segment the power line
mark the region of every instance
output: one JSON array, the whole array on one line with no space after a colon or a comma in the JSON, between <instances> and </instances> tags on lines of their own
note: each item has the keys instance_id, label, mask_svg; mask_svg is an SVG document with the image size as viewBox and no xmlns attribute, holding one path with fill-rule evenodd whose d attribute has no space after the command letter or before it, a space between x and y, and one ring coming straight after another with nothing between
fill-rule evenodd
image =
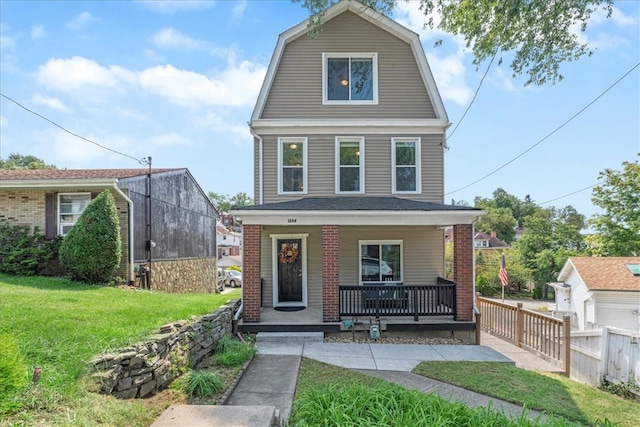
<instances>
[{"instance_id":1,"label":"power line","mask_svg":"<svg viewBox=\"0 0 640 427\"><path fill-rule=\"evenodd\" d=\"M538 203L538 205L542 205L556 201L570 196L592 188L603 183L603 180L592 185L586 187L561 196L555 198L544 202Z\"/></svg>"},{"instance_id":2,"label":"power line","mask_svg":"<svg viewBox=\"0 0 640 427\"><path fill-rule=\"evenodd\" d=\"M444 196L452 194L467 188L489 177L507 166L527 153L550 137L573 120L597 101L640 65L640 61L617 80L604 91L588 104L575 114L540 140L518 155L494 170L469 184L447 193Z\"/></svg>"},{"instance_id":3,"label":"power line","mask_svg":"<svg viewBox=\"0 0 640 427\"><path fill-rule=\"evenodd\" d=\"M25 110L52 124L67 133L97 146L101 148L123 156L134 160L143 165L147 164L144 159L138 159L134 157L129 155L110 148L100 144L87 138L68 130L62 126L42 115L36 112L31 110L23 105L17 101L2 93L0 93L0 97L1 96L14 103Z\"/></svg>"},{"instance_id":4,"label":"power line","mask_svg":"<svg viewBox=\"0 0 640 427\"><path fill-rule=\"evenodd\" d=\"M451 138L465 117L475 100L482 85L485 78L486 77L497 54L497 51L493 56L482 78L481 78L480 82L470 103L464 112L462 116L454 128L451 133L447 138L447 140Z\"/></svg>"}]
</instances>

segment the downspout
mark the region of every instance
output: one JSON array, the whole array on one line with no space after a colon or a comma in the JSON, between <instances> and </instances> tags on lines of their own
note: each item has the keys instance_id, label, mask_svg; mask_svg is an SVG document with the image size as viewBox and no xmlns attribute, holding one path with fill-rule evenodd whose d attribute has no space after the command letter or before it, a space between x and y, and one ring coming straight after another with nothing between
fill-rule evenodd
<instances>
[{"instance_id":1,"label":"downspout","mask_svg":"<svg viewBox=\"0 0 640 427\"><path fill-rule=\"evenodd\" d=\"M254 132L253 128L250 127L250 131L251 135L258 139L259 144L258 153L258 203L255 204L262 205L263 203L263 138Z\"/></svg>"},{"instance_id":2,"label":"downspout","mask_svg":"<svg viewBox=\"0 0 640 427\"><path fill-rule=\"evenodd\" d=\"M129 223L128 232L129 254L129 262L128 281L129 285L132 285L134 281L134 235L133 231L134 207L133 202L117 185L117 180L113 182L113 186L116 191L127 203L129 207L128 217Z\"/></svg>"}]
</instances>

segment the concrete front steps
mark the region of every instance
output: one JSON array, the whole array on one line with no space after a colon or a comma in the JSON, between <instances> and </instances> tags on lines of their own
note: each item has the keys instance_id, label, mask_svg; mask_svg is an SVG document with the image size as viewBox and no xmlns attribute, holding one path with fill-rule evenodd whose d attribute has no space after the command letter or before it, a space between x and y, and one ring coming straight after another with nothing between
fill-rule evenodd
<instances>
[{"instance_id":1,"label":"concrete front steps","mask_svg":"<svg viewBox=\"0 0 640 427\"><path fill-rule=\"evenodd\" d=\"M299 343L320 342L324 341L324 332L259 332L256 336L256 343L264 343L268 342L273 343Z\"/></svg>"}]
</instances>

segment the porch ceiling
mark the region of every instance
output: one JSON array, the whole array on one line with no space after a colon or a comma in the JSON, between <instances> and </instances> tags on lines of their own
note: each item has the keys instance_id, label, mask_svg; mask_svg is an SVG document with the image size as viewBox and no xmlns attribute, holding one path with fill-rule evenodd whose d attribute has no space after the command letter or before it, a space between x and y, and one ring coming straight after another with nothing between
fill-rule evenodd
<instances>
[{"instance_id":1,"label":"porch ceiling","mask_svg":"<svg viewBox=\"0 0 640 427\"><path fill-rule=\"evenodd\" d=\"M416 201L394 197L311 197L291 201L236 208L230 213L240 218L244 224L249 225L407 225L427 225L444 226L458 224L471 224L474 218L485 214L486 212L476 208Z\"/></svg>"}]
</instances>

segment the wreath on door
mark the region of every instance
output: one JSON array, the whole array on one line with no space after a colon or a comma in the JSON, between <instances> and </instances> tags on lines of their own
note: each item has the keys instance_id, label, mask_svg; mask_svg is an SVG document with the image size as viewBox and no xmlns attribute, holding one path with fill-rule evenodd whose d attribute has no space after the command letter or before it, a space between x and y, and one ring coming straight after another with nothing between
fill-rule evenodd
<instances>
[{"instance_id":1,"label":"wreath on door","mask_svg":"<svg viewBox=\"0 0 640 427\"><path fill-rule=\"evenodd\" d=\"M295 262L298 256L298 252L297 245L284 244L281 249L279 253L279 258L281 263L284 264L291 263Z\"/></svg>"}]
</instances>

